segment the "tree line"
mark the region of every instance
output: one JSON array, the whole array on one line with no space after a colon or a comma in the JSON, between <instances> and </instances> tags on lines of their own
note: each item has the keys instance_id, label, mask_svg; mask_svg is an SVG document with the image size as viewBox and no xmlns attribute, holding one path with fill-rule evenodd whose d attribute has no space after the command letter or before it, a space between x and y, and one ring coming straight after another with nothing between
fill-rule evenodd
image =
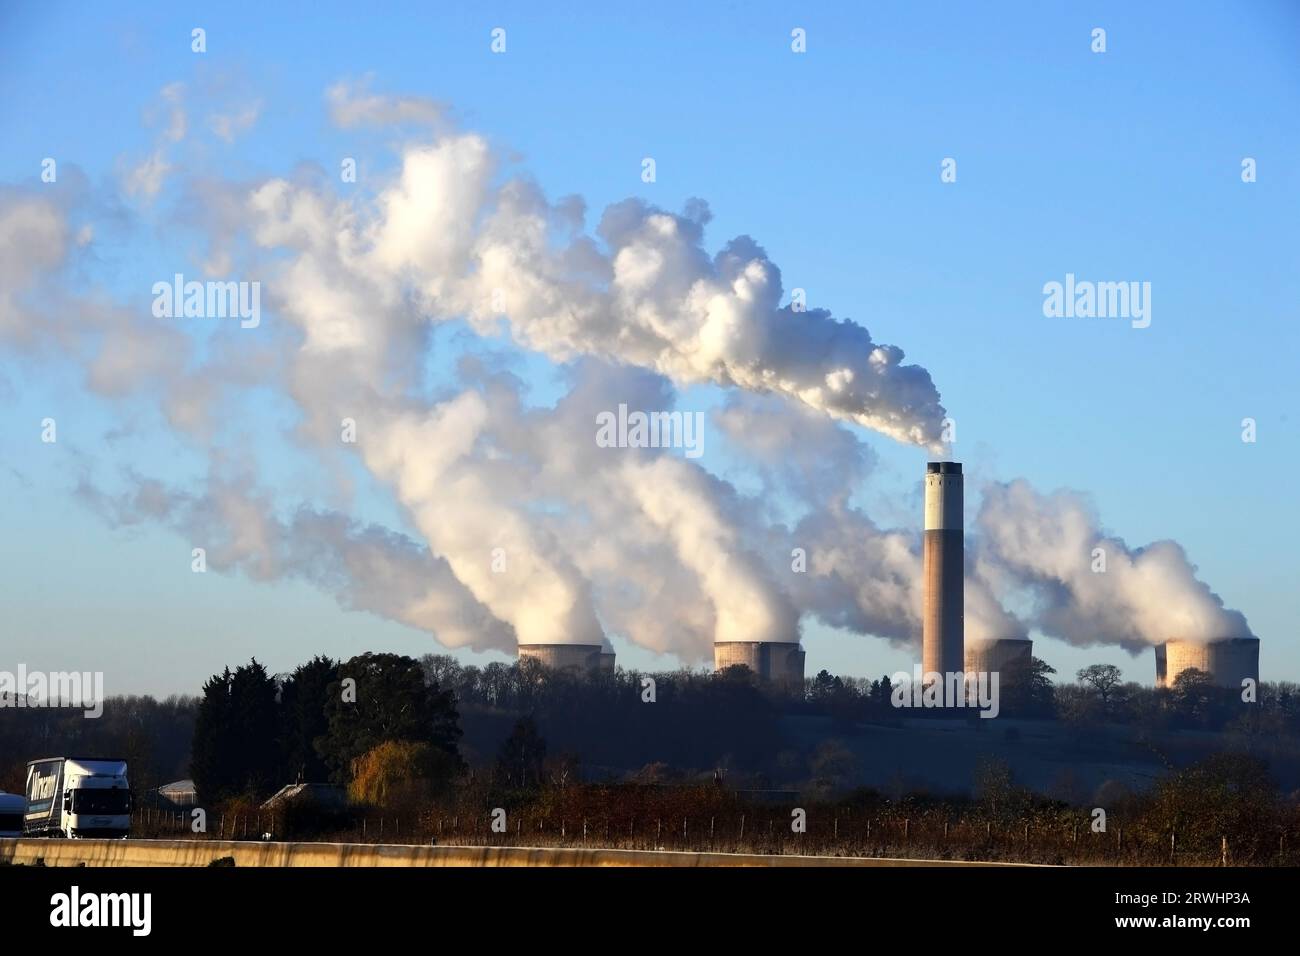
<instances>
[{"instance_id":1,"label":"tree line","mask_svg":"<svg viewBox=\"0 0 1300 956\"><path fill-rule=\"evenodd\" d=\"M257 661L212 676L203 686L195 717L191 769L200 800L213 801L242 795L265 796L286 784L304 782L377 787L384 794L388 776L400 769L403 779L413 776L444 786L465 769L457 747L461 732L454 694L427 680L418 661L396 654L366 653L340 663L319 655L277 679Z\"/></svg>"},{"instance_id":2,"label":"tree line","mask_svg":"<svg viewBox=\"0 0 1300 956\"><path fill-rule=\"evenodd\" d=\"M826 740L788 767L794 746L785 740L789 716L830 717L832 734L839 725L898 720L889 676L873 680L833 675L823 669L795 690L765 683L741 666L718 674L685 670L663 673L554 671L529 658L509 664L464 665L447 655L407 656L367 653L343 662L317 656L288 673L273 675L257 660L209 677L197 697L117 697L106 700L102 719L86 721L79 711L55 708L7 708L0 723L0 789L22 791L27 759L72 754L119 756L128 760L137 793L188 775L194 778L202 800L266 796L289 782L330 782L349 787L358 798L389 800L442 791L469 772L505 788L531 788L556 779L631 778L647 782L681 782L720 771L733 781L804 778L826 790L852 777L845 754ZM1243 733L1274 739L1300 737L1300 688L1291 683L1262 683L1255 703L1245 704L1239 691L1216 688L1202 672L1184 671L1169 689L1122 682L1119 668L1100 664L1078 671L1077 682L1056 684L1050 666L1034 658L1003 682L1002 715L1060 720L1083 727L1106 724ZM909 720L929 716L914 709Z\"/></svg>"}]
</instances>

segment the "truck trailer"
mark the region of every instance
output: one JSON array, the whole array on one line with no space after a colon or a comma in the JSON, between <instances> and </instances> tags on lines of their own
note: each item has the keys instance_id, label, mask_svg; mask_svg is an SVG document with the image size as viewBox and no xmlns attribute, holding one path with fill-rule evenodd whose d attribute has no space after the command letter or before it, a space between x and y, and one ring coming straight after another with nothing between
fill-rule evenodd
<instances>
[{"instance_id":1,"label":"truck trailer","mask_svg":"<svg viewBox=\"0 0 1300 956\"><path fill-rule=\"evenodd\" d=\"M23 795L0 792L0 838L8 838L21 837L23 833L23 822L26 805L26 801Z\"/></svg>"},{"instance_id":2,"label":"truck trailer","mask_svg":"<svg viewBox=\"0 0 1300 956\"><path fill-rule=\"evenodd\" d=\"M94 759L57 757L30 761L27 767L26 807L23 822L23 835L74 838L125 838L129 833L131 803L126 761L114 759Z\"/></svg>"}]
</instances>

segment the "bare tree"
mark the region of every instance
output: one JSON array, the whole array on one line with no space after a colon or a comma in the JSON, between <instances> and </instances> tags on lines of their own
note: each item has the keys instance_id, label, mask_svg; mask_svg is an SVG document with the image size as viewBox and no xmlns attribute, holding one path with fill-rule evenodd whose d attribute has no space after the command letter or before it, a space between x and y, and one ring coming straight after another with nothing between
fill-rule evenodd
<instances>
[{"instance_id":1,"label":"bare tree","mask_svg":"<svg viewBox=\"0 0 1300 956\"><path fill-rule=\"evenodd\" d=\"M1079 682L1092 688L1099 696L1104 707L1110 706L1112 691L1121 684L1121 669L1113 664L1094 664L1079 670L1076 675Z\"/></svg>"}]
</instances>

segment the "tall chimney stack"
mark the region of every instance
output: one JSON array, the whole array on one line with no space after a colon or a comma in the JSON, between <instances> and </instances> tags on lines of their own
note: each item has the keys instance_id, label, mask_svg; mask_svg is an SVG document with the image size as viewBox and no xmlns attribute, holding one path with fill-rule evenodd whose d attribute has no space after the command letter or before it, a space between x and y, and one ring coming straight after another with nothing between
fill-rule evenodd
<instances>
[{"instance_id":1,"label":"tall chimney stack","mask_svg":"<svg viewBox=\"0 0 1300 956\"><path fill-rule=\"evenodd\" d=\"M923 571L924 583L923 631L923 676L934 672L942 675L964 671L964 587L963 484L962 465L957 462L928 462L925 482Z\"/></svg>"}]
</instances>

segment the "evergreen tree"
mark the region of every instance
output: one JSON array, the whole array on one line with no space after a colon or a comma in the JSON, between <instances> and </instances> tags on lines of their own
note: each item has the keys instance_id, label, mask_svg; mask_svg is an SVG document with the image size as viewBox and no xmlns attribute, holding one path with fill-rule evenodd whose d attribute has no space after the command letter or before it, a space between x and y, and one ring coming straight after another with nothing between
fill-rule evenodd
<instances>
[{"instance_id":1,"label":"evergreen tree","mask_svg":"<svg viewBox=\"0 0 1300 956\"><path fill-rule=\"evenodd\" d=\"M366 653L338 665L338 678L329 686L325 710L328 731L315 744L335 782L347 782L353 761L386 741L426 742L445 756L448 773L458 773L465 767L457 749L461 731L454 693L427 682L420 662L402 655Z\"/></svg>"},{"instance_id":2,"label":"evergreen tree","mask_svg":"<svg viewBox=\"0 0 1300 956\"><path fill-rule=\"evenodd\" d=\"M222 674L214 675L203 686L195 723L191 757L191 774L198 792L204 800L218 799L226 793L231 775L232 741L228 732L229 725L231 672L227 666Z\"/></svg>"},{"instance_id":3,"label":"evergreen tree","mask_svg":"<svg viewBox=\"0 0 1300 956\"><path fill-rule=\"evenodd\" d=\"M331 685L338 681L338 664L326 656L318 656L300 666L282 681L280 703L280 742L287 782L318 782L327 779L328 768L315 747L315 741L328 733L328 722L325 711Z\"/></svg>"},{"instance_id":4,"label":"evergreen tree","mask_svg":"<svg viewBox=\"0 0 1300 956\"><path fill-rule=\"evenodd\" d=\"M280 763L276 733L278 720L275 681L254 658L249 664L239 667L233 673L227 668L204 684L196 720L192 748L191 775L203 800L213 800L247 792L262 794L278 780Z\"/></svg>"},{"instance_id":5,"label":"evergreen tree","mask_svg":"<svg viewBox=\"0 0 1300 956\"><path fill-rule=\"evenodd\" d=\"M248 664L235 669L231 683L231 729L237 743L233 783L236 792L266 795L284 783L278 737L279 723L277 683L262 664L253 659Z\"/></svg>"}]
</instances>

